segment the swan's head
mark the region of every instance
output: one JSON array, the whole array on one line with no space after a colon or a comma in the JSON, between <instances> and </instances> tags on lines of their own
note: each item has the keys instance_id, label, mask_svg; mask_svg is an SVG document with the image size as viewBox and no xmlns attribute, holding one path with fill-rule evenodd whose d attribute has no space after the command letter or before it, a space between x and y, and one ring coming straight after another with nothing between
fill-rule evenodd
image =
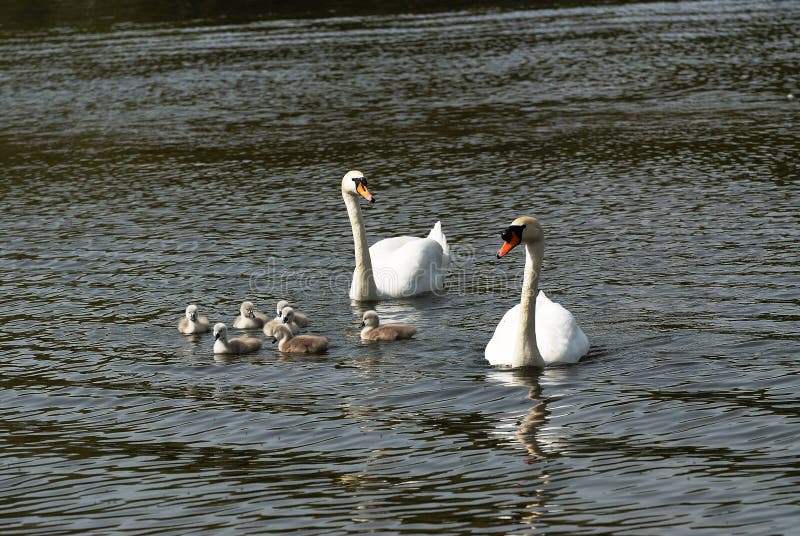
<instances>
[{"instance_id":1,"label":"swan's head","mask_svg":"<svg viewBox=\"0 0 800 536\"><path fill-rule=\"evenodd\" d=\"M220 339L223 340L227 340L227 329L225 323L216 323L213 328L213 335L215 341Z\"/></svg>"},{"instance_id":2,"label":"swan's head","mask_svg":"<svg viewBox=\"0 0 800 536\"><path fill-rule=\"evenodd\" d=\"M361 324L359 326L360 328L369 327L378 327L380 323L378 314L373 309L364 313Z\"/></svg>"},{"instance_id":3,"label":"swan's head","mask_svg":"<svg viewBox=\"0 0 800 536\"><path fill-rule=\"evenodd\" d=\"M295 313L292 307L287 306L283 308L280 315L282 319L283 324L287 324L291 323L294 319Z\"/></svg>"},{"instance_id":4,"label":"swan's head","mask_svg":"<svg viewBox=\"0 0 800 536\"><path fill-rule=\"evenodd\" d=\"M342 182L342 192L347 194L356 196L357 195L362 197L371 203L375 203L375 199L368 189L368 183L367 179L362 172L354 170L344 175Z\"/></svg>"},{"instance_id":5,"label":"swan's head","mask_svg":"<svg viewBox=\"0 0 800 536\"><path fill-rule=\"evenodd\" d=\"M280 319L281 315L283 308L289 306L289 302L285 300L281 300L277 302L277 310L276 314Z\"/></svg>"},{"instance_id":6,"label":"swan's head","mask_svg":"<svg viewBox=\"0 0 800 536\"><path fill-rule=\"evenodd\" d=\"M191 304L186 307L185 314L186 318L192 322L196 322L198 317L198 310L196 305Z\"/></svg>"},{"instance_id":7,"label":"swan's head","mask_svg":"<svg viewBox=\"0 0 800 536\"><path fill-rule=\"evenodd\" d=\"M241 303L240 310L240 316L247 318L255 318L254 305L251 301L246 301Z\"/></svg>"},{"instance_id":8,"label":"swan's head","mask_svg":"<svg viewBox=\"0 0 800 536\"><path fill-rule=\"evenodd\" d=\"M292 338L292 333L289 327L282 324L275 327L273 331L273 336L271 340L272 343L275 343L283 339L287 339L287 340Z\"/></svg>"},{"instance_id":9,"label":"swan's head","mask_svg":"<svg viewBox=\"0 0 800 536\"><path fill-rule=\"evenodd\" d=\"M525 216L515 219L500 235L504 242L497 254L497 258L501 258L515 247L521 243L532 245L543 242L543 232L540 224L536 218Z\"/></svg>"}]
</instances>

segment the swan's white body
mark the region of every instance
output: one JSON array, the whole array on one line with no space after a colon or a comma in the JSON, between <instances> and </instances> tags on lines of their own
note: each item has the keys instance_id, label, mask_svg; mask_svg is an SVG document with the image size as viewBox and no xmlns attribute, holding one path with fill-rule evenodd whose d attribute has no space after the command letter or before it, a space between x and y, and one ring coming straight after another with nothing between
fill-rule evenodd
<instances>
[{"instance_id":1,"label":"swan's white body","mask_svg":"<svg viewBox=\"0 0 800 536\"><path fill-rule=\"evenodd\" d=\"M545 364L564 363L575 363L588 352L589 344L588 339L580 327L572 313L558 303L552 301L540 290L536 300L535 326L537 347ZM485 357L491 365L502 366L512 366L511 358L514 354L517 341L516 333L519 328L521 304L517 304L507 311L497 326L493 335L485 349Z\"/></svg>"},{"instance_id":2,"label":"swan's white body","mask_svg":"<svg viewBox=\"0 0 800 536\"><path fill-rule=\"evenodd\" d=\"M589 349L588 339L571 313L559 304L551 301L538 287L544 249L544 238L539 222L533 217L523 217L515 220L503 234L504 244L497 257L503 256L520 243L525 245L526 258L521 301L505 313L485 349L485 358L491 365L517 367L543 367L548 364L561 363L576 363Z\"/></svg>"},{"instance_id":3,"label":"swan's white body","mask_svg":"<svg viewBox=\"0 0 800 536\"><path fill-rule=\"evenodd\" d=\"M403 236L384 239L373 244L368 250L372 265L372 270L377 292L377 299L388 298L407 297L442 290L444 283L444 278L449 261L449 248L441 228L441 223L437 222L426 238ZM355 300L358 293L356 286L358 279L354 276L350 291L350 298Z\"/></svg>"},{"instance_id":4,"label":"swan's white body","mask_svg":"<svg viewBox=\"0 0 800 536\"><path fill-rule=\"evenodd\" d=\"M354 239L356 264L349 294L352 300L371 300L412 296L442 290L450 256L446 238L441 228L441 223L437 221L426 238L403 236L380 240L368 248L362 214L358 201L358 195L364 196L371 201L375 201L366 188L366 180L359 171L350 171L342 179L342 193L349 215ZM365 181L360 184L354 181Z\"/></svg>"}]
</instances>

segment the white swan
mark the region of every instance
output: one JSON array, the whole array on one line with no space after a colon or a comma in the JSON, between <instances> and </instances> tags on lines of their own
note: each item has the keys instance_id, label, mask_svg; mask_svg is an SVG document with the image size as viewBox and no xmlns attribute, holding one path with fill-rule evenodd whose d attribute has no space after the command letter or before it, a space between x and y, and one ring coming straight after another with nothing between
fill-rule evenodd
<instances>
[{"instance_id":1,"label":"white swan","mask_svg":"<svg viewBox=\"0 0 800 536\"><path fill-rule=\"evenodd\" d=\"M572 314L558 303L553 302L542 292L537 291L544 250L544 236L539 222L533 217L522 217L517 219L500 235L504 242L496 257L501 258L517 245L521 243L525 244L526 256L521 302L506 312L485 349L485 357L489 364L516 367L532 366L540 368L552 363L575 363L588 352L589 344L587 337Z\"/></svg>"},{"instance_id":2,"label":"white swan","mask_svg":"<svg viewBox=\"0 0 800 536\"><path fill-rule=\"evenodd\" d=\"M356 265L349 295L351 299L363 301L379 299L412 296L442 289L446 270L450 260L448 243L441 229L441 223L437 222L426 238L403 236L380 240L368 248L362 215L358 200L359 195L374 204L375 199L368 189L366 177L359 171L353 170L343 176L341 188L351 224L354 241Z\"/></svg>"}]
</instances>

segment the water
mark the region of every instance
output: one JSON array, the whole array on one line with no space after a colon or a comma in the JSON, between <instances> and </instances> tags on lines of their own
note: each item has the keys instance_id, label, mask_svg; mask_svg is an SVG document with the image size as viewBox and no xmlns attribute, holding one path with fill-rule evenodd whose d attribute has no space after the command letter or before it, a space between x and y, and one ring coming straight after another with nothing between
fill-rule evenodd
<instances>
[{"instance_id":1,"label":"water","mask_svg":"<svg viewBox=\"0 0 800 536\"><path fill-rule=\"evenodd\" d=\"M8 19L0 31L0 237L0 345L3 363L0 390L0 524L3 534L131 533L230 534L280 533L621 534L788 534L796 531L800 467L797 347L800 339L798 64L800 3L733 1L579 6L532 10L488 9L340 17L145 20L30 23ZM413 322L420 329L415 341L361 345L356 324L363 307L346 299L354 256L339 180L352 167L366 172L379 203L364 208L369 240L400 234L423 235L440 218L456 256L444 295L378 303L384 321ZM577 316L593 346L579 365L535 371L496 371L483 362L483 348L504 311L519 299L522 253L496 260L500 230L524 213L539 216L548 238L541 286ZM231 322L243 298L270 312L278 298L288 298L313 318L313 332L330 337L331 350L324 358L283 357L268 343L257 355L214 359L211 337L182 338L175 328L186 304L195 301L212 320Z\"/></svg>"}]
</instances>

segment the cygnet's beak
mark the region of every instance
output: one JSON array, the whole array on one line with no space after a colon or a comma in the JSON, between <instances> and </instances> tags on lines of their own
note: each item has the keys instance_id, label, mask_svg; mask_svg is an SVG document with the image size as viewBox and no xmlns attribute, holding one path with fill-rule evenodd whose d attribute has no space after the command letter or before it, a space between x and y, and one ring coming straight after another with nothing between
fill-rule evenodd
<instances>
[{"instance_id":1,"label":"cygnet's beak","mask_svg":"<svg viewBox=\"0 0 800 536\"><path fill-rule=\"evenodd\" d=\"M287 317L283 318L283 324L288 324L289 322L289 320L288 315Z\"/></svg>"},{"instance_id":2,"label":"cygnet's beak","mask_svg":"<svg viewBox=\"0 0 800 536\"><path fill-rule=\"evenodd\" d=\"M219 339L220 335L220 333L219 332L215 332L214 335L214 340L217 341Z\"/></svg>"},{"instance_id":3,"label":"cygnet's beak","mask_svg":"<svg viewBox=\"0 0 800 536\"><path fill-rule=\"evenodd\" d=\"M250 310L247 316L250 318L255 318L255 314L254 311Z\"/></svg>"},{"instance_id":4,"label":"cygnet's beak","mask_svg":"<svg viewBox=\"0 0 800 536\"><path fill-rule=\"evenodd\" d=\"M273 344L277 342L277 337L273 336L271 338L271 343L273 343Z\"/></svg>"},{"instance_id":5,"label":"cygnet's beak","mask_svg":"<svg viewBox=\"0 0 800 536\"><path fill-rule=\"evenodd\" d=\"M366 324L365 323L363 320L359 325L358 327L360 328L364 328Z\"/></svg>"}]
</instances>

